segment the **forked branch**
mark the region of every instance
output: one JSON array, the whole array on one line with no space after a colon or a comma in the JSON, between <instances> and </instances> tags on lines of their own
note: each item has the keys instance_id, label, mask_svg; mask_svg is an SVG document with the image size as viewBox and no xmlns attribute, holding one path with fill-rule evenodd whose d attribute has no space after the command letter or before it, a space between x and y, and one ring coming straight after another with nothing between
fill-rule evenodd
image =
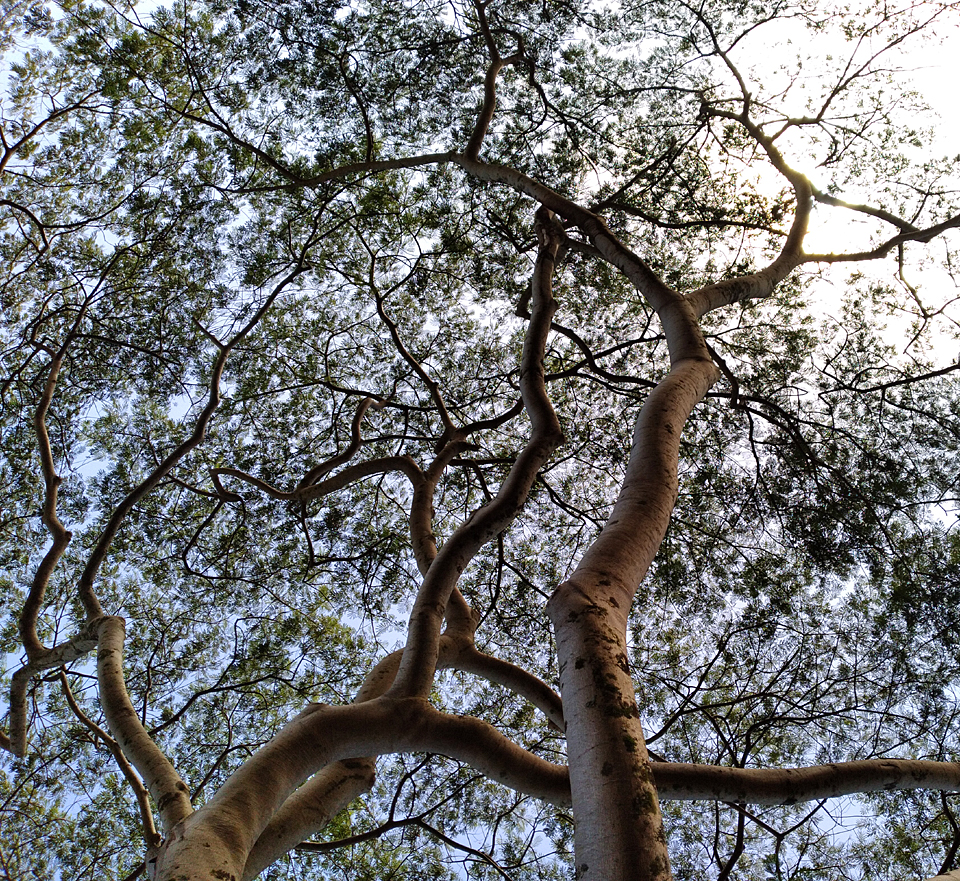
<instances>
[{"instance_id":1,"label":"forked branch","mask_svg":"<svg viewBox=\"0 0 960 881\"><path fill-rule=\"evenodd\" d=\"M494 499L476 511L454 533L442 548L426 574L409 620L407 641L402 662L390 693L395 696L427 695L432 686L443 617L451 595L461 574L480 548L506 528L523 506L539 471L563 440L558 420L546 392L543 361L551 320L556 307L552 291L554 262L563 235L549 209L541 208L537 213L536 223L540 246L532 285L531 314L520 364L520 389L525 409L531 421L531 435L507 475Z\"/></svg>"},{"instance_id":2,"label":"forked branch","mask_svg":"<svg viewBox=\"0 0 960 881\"><path fill-rule=\"evenodd\" d=\"M64 695L72 712L91 733L107 747L128 784L134 793L140 813L145 840L148 850L154 849L160 845L161 838L154 821L153 813L148 796L148 791L123 752L118 742L90 718L79 705L72 691L65 670L61 668L59 676Z\"/></svg>"}]
</instances>

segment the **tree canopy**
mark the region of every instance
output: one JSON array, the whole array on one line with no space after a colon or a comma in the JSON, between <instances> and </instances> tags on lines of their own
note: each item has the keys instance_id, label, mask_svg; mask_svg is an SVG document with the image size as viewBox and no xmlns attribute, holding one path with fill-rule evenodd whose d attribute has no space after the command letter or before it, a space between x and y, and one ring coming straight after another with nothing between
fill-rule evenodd
<instances>
[{"instance_id":1,"label":"tree canopy","mask_svg":"<svg viewBox=\"0 0 960 881\"><path fill-rule=\"evenodd\" d=\"M0 867L7 878L563 879L917 879L960 870L960 630L958 255L960 156L939 156L937 120L910 82L910 68L958 24L958 3L793 0L404 0L193 0L149 7L88 0L11 0L0 13L5 78L0 109L0 292L2 683L10 705L0 733Z\"/></svg>"}]
</instances>

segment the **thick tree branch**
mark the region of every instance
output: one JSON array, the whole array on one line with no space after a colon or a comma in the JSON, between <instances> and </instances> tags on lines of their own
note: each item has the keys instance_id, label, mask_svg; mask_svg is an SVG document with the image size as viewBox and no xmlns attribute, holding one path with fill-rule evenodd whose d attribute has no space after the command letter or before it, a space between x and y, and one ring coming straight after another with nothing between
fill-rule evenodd
<instances>
[{"instance_id":1,"label":"thick tree branch","mask_svg":"<svg viewBox=\"0 0 960 881\"><path fill-rule=\"evenodd\" d=\"M540 679L522 668L498 658L483 653L471 646L460 651L446 666L477 675L489 681L500 685L525 698L542 712L559 731L565 731L562 703L559 696Z\"/></svg>"},{"instance_id":2,"label":"thick tree branch","mask_svg":"<svg viewBox=\"0 0 960 881\"><path fill-rule=\"evenodd\" d=\"M255 844L244 871L244 879L253 877L300 842L321 830L328 821L354 798L373 785L375 766L373 758L365 757L336 762L322 769L288 798L272 817ZM521 668L478 651L473 644L472 635L450 634L449 627L440 640L438 669L455 669L473 673L505 687L526 698L543 712L560 731L564 730L560 697L540 680ZM403 651L398 651L384 658L367 676L353 703L362 703L378 698L388 690L396 674Z\"/></svg>"},{"instance_id":3,"label":"thick tree branch","mask_svg":"<svg viewBox=\"0 0 960 881\"><path fill-rule=\"evenodd\" d=\"M150 792L160 814L164 829L167 834L181 821L193 812L188 788L165 756L144 728L127 692L123 671L123 650L125 623L121 617L109 616L101 619L99 626L99 645L97 657L97 671L101 705L112 734L123 753L137 769Z\"/></svg>"},{"instance_id":4,"label":"thick tree branch","mask_svg":"<svg viewBox=\"0 0 960 881\"><path fill-rule=\"evenodd\" d=\"M166 844L161 860L164 873L183 870L186 878L206 877L202 872L232 871L239 877L257 838L300 782L317 769L355 754L377 755L392 752L421 751L442 754L464 762L508 786L559 805L570 803L566 769L540 760L506 739L488 724L473 718L445 716L420 699L395 700L381 696L368 702L339 707L310 706L240 768L204 807L187 818ZM868 791L923 788L960 789L960 765L950 763L880 759L798 769L748 769L666 763L653 765L657 786L665 798L684 800L721 800L742 803L783 804Z\"/></svg>"},{"instance_id":5,"label":"thick tree branch","mask_svg":"<svg viewBox=\"0 0 960 881\"><path fill-rule=\"evenodd\" d=\"M496 104L496 82L500 72L504 68L524 61L523 44L521 38L518 52L506 58L501 56L486 16L487 2L471 1L477 16L478 24L486 45L490 60L484 79L484 95L473 131L464 151L465 155L472 159L477 159L485 136L494 115Z\"/></svg>"},{"instance_id":6,"label":"thick tree branch","mask_svg":"<svg viewBox=\"0 0 960 881\"><path fill-rule=\"evenodd\" d=\"M461 452L472 446L464 440L464 431L453 430L453 438L445 443L420 479L414 483L414 493L409 512L409 523L414 556L421 575L425 576L437 555L436 537L433 530L434 498L438 483L444 471L451 461Z\"/></svg>"},{"instance_id":7,"label":"thick tree branch","mask_svg":"<svg viewBox=\"0 0 960 881\"><path fill-rule=\"evenodd\" d=\"M654 763L653 767L659 793L664 800L699 800L768 805L788 805L859 793L887 791L933 790L960 791L960 763L917 760L873 759L799 768L779 768L749 769L679 763Z\"/></svg>"},{"instance_id":8,"label":"thick tree branch","mask_svg":"<svg viewBox=\"0 0 960 881\"><path fill-rule=\"evenodd\" d=\"M375 780L375 761L371 757L340 760L323 768L289 797L258 838L247 860L242 876L242 881L250 881L309 836L323 829L329 821L354 800L372 787Z\"/></svg>"},{"instance_id":9,"label":"thick tree branch","mask_svg":"<svg viewBox=\"0 0 960 881\"><path fill-rule=\"evenodd\" d=\"M10 693L10 736L0 741L0 745L18 757L26 756L28 720L27 693L31 679L38 672L63 666L83 656L96 647L97 643L96 635L98 620L96 619L83 628L73 638L46 650L43 656L36 662L29 662L17 670L12 677Z\"/></svg>"},{"instance_id":10,"label":"thick tree branch","mask_svg":"<svg viewBox=\"0 0 960 881\"><path fill-rule=\"evenodd\" d=\"M219 872L231 872L239 878L256 841L278 810L300 784L322 766L359 754L370 756L402 751L434 752L462 761L500 783L555 804L567 804L566 769L542 760L517 746L480 719L442 715L418 697L397 700L384 696L367 702L338 707L315 705L306 709L269 743L240 767L205 806L185 819L165 843L157 870L165 876L181 872L184 879L206 878Z\"/></svg>"}]
</instances>

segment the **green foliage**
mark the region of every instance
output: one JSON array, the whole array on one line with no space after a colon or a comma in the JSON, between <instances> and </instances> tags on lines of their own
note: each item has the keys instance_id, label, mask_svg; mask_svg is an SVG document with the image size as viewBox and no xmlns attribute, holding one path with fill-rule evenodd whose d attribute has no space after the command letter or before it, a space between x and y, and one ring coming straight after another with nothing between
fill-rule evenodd
<instances>
[{"instance_id":1,"label":"green foliage","mask_svg":"<svg viewBox=\"0 0 960 881\"><path fill-rule=\"evenodd\" d=\"M210 469L235 468L283 492L349 445L356 406L367 396L384 403L364 416L358 462L406 454L426 469L446 435L438 399L457 427L484 423L439 479L432 523L440 544L497 489L530 431L526 416L507 417L518 398L523 303L536 254L532 199L440 161L322 176L341 167L463 149L475 127L490 47L517 62L504 69L482 158L517 170L598 212L666 283L686 292L765 267L781 245L797 205L738 114L744 96L723 55L735 54L759 128L795 167L814 168L823 194L867 193L873 206L922 230L957 214L956 161L914 161L928 137L922 107L901 89L885 54L949 9L742 2L606 4L496 0L481 4L431 2L178 2L148 14L118 5L73 0L53 6L19 1L0 14L0 47L6 52L0 206L0 351L2 355L0 574L5 692L19 659L18 616L49 543L35 418L56 354L64 357L46 423L60 487L57 513L74 535L47 588L37 628L46 645L75 636L85 617L74 590L114 511L196 430L219 352L233 345L218 388L222 399L200 443L131 506L95 575L103 611L127 618L126 678L136 711L201 803L307 702L349 703L375 663L399 645L420 578L408 537L412 488L399 472L370 475L318 500L285 501L231 475L221 481L240 501L218 497ZM726 375L685 427L676 515L630 618L631 664L651 749L665 759L761 768L878 757L955 757L960 549L956 520L960 394L944 347L957 344L949 274L918 288L907 281L921 243L907 242L905 263L883 262L883 273L795 272L765 301L739 303L704 318L704 333ZM554 648L543 604L602 526L624 474L637 412L669 364L660 322L640 294L573 231L555 278L558 308L546 358L548 388L566 437L510 530L481 549L459 586L479 615L478 647L556 683ZM328 842L420 817L329 853L292 852L264 878L569 878L573 821L443 758L401 755L381 760L377 786L322 832ZM836 807L669 806L666 820L678 878L906 878L934 872L960 837L950 798L906 795L854 799ZM144 856L136 804L100 738L72 712L50 670L30 684L31 758L0 770L3 866L9 878L126 878ZM563 738L517 696L463 674L443 674L432 698L441 709L482 717L539 756L563 761ZM103 727L91 661L83 657L66 668L80 710ZM876 212L863 241L872 249L886 234ZM838 208L819 203L813 227Z\"/></svg>"}]
</instances>

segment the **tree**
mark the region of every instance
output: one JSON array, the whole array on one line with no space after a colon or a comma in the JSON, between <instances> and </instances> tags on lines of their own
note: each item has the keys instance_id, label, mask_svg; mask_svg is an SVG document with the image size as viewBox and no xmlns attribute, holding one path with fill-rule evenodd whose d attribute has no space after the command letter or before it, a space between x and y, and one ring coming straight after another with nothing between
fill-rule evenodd
<instances>
[{"instance_id":1,"label":"tree","mask_svg":"<svg viewBox=\"0 0 960 881\"><path fill-rule=\"evenodd\" d=\"M72 0L53 8L24 0L2 14L8 68L2 136L4 578L10 702L1 793L7 818L0 861L9 877L348 877L474 877L586 879L915 877L957 867L960 825L955 812L960 544L955 526L960 400L955 373L954 230L960 226L954 160L936 159L920 98L905 88L903 51L956 25L956 4L673 3L481 2L197 2L153 10ZM809 241L840 218L849 228L826 247Z\"/></svg>"}]
</instances>

